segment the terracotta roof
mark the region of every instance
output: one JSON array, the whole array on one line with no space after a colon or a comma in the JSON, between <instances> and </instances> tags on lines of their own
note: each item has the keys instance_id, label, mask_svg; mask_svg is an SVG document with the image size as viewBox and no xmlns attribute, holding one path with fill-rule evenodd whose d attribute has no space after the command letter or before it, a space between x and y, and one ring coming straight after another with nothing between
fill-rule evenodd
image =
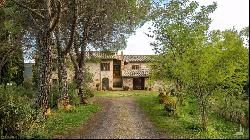
<instances>
[{"instance_id":1,"label":"terracotta roof","mask_svg":"<svg viewBox=\"0 0 250 140\"><path fill-rule=\"evenodd\" d=\"M125 77L148 77L149 75L149 70L147 69L131 70L130 68L130 70L126 70L122 72L122 76Z\"/></svg>"},{"instance_id":2,"label":"terracotta roof","mask_svg":"<svg viewBox=\"0 0 250 140\"><path fill-rule=\"evenodd\" d=\"M129 62L144 62L149 61L150 56L149 58L149 56L151 55L124 55L124 61Z\"/></svg>"},{"instance_id":3,"label":"terracotta roof","mask_svg":"<svg viewBox=\"0 0 250 140\"><path fill-rule=\"evenodd\" d=\"M115 53L113 52L108 52L94 51L87 51L86 54L86 58L88 59L92 58L107 59L115 59Z\"/></svg>"}]
</instances>

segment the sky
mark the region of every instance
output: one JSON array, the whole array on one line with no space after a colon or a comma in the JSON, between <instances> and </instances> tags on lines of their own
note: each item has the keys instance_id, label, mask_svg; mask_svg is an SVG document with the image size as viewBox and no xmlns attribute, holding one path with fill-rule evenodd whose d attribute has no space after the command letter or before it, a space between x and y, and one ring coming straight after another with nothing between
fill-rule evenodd
<instances>
[{"instance_id":1,"label":"sky","mask_svg":"<svg viewBox=\"0 0 250 140\"><path fill-rule=\"evenodd\" d=\"M217 29L222 30L234 28L238 30L242 29L244 27L249 26L249 0L199 0L195 0L201 5L208 5L213 3L214 1L217 2L217 9L210 16L212 20L212 22L210 26L210 30L214 30ZM142 55L150 55L154 54L153 47L149 46L151 41L152 43L153 39L146 36L145 33L148 33L148 27L150 27L150 24L146 24L140 28L136 30L136 33L128 38L127 47L124 51L123 49L123 54Z\"/></svg>"}]
</instances>

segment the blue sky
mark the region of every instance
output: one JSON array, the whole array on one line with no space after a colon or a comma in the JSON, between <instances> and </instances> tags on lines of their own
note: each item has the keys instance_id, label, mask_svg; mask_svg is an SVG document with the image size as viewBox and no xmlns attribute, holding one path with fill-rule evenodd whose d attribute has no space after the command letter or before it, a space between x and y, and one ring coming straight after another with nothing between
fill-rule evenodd
<instances>
[{"instance_id":1,"label":"blue sky","mask_svg":"<svg viewBox=\"0 0 250 140\"><path fill-rule=\"evenodd\" d=\"M214 1L217 2L217 8L214 13L211 14L212 22L210 28L210 30L218 29L223 30L233 28L233 27L238 30L242 29L244 27L249 26L249 0L199 0L195 0L201 4L199 5L205 5L212 4ZM128 38L127 47L123 52L125 54L143 55L144 54L154 54L153 48L150 46L150 42L154 41L153 40L152 38L148 38L145 34L145 32L148 33L148 27L150 27L150 24L145 24L145 25L138 29L137 29L136 33Z\"/></svg>"}]
</instances>

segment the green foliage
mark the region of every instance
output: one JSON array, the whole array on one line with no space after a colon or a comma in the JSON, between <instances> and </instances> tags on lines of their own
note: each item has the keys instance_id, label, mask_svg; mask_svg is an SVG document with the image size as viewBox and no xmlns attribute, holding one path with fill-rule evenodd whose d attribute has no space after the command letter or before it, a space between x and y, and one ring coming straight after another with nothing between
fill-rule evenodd
<instances>
[{"instance_id":1,"label":"green foliage","mask_svg":"<svg viewBox=\"0 0 250 140\"><path fill-rule=\"evenodd\" d=\"M87 99L88 98L94 97L94 94L89 85L89 83L93 82L93 74L89 72L89 68L88 70L87 68L84 74L84 82L83 89L84 95Z\"/></svg>"},{"instance_id":2,"label":"green foliage","mask_svg":"<svg viewBox=\"0 0 250 140\"><path fill-rule=\"evenodd\" d=\"M94 97L94 93L92 89L91 91L91 89L87 87L88 88L84 88L85 97L89 98Z\"/></svg>"},{"instance_id":3,"label":"green foliage","mask_svg":"<svg viewBox=\"0 0 250 140\"><path fill-rule=\"evenodd\" d=\"M216 9L216 3L206 6L201 6L196 2L182 1L170 0L163 9L163 7L159 8L156 15L154 23L155 30L153 31L156 35L156 41L152 44L159 55L152 59L151 67L152 71L150 77L153 79L159 79L163 81L169 81L175 83L175 92L178 96L180 102L184 101L183 95L193 95L201 110L201 118L203 127L206 131L207 119L207 114L210 110L208 108L210 96L215 94L215 89L221 89L224 99L230 94L237 96L245 93L244 87L247 85L248 69L248 48L243 47L243 40L242 36L249 36L246 32L248 29L246 28L241 31L241 34L234 30L216 31L208 32L209 25L211 21L208 15Z\"/></svg>"},{"instance_id":4,"label":"green foliage","mask_svg":"<svg viewBox=\"0 0 250 140\"><path fill-rule=\"evenodd\" d=\"M164 109L164 105L158 103L159 98L157 93L151 94L143 93L138 96L134 96L140 107L144 110L156 127L158 131L165 132L170 138L175 139L243 139L241 138L248 139L249 137L249 131L248 133L249 128L244 127L244 131L243 136L238 136L233 134L239 131L239 123L234 123L225 119L225 118L215 114L208 114L209 120L208 131L203 131L199 121L199 106L193 97L189 97L184 101L183 106L176 106L180 109L177 109L178 115L174 117L167 117Z\"/></svg>"},{"instance_id":5,"label":"green foliage","mask_svg":"<svg viewBox=\"0 0 250 140\"><path fill-rule=\"evenodd\" d=\"M34 99L33 95L31 96L32 93L35 94L35 92L28 89L28 90L21 86L11 85L13 86L7 86L5 90L1 85L0 90L0 138L21 138L30 139L53 138L59 135L66 133L68 131L78 127L88 120L94 113L100 110L100 106L95 104L86 106L78 106L71 111L61 110L53 110L51 115L46 121L41 111L33 108L34 104ZM71 104L78 105L79 100L78 96L74 97L71 97L76 95L70 94L76 91L75 90L74 85L70 85L69 91L70 99ZM56 106L56 98L50 100L52 105ZM50 97L56 96L56 91L52 91L54 95Z\"/></svg>"},{"instance_id":6,"label":"green foliage","mask_svg":"<svg viewBox=\"0 0 250 140\"><path fill-rule=\"evenodd\" d=\"M26 89L35 89L35 87L33 81L32 82L33 78L31 77L27 78L25 78L23 82L23 87Z\"/></svg>"},{"instance_id":7,"label":"green foliage","mask_svg":"<svg viewBox=\"0 0 250 140\"><path fill-rule=\"evenodd\" d=\"M56 85L53 85L51 89L51 92L49 98L50 96L49 100L49 104L51 108L57 108L58 102L58 98L59 100L60 94L58 88Z\"/></svg>"},{"instance_id":8,"label":"green foliage","mask_svg":"<svg viewBox=\"0 0 250 140\"><path fill-rule=\"evenodd\" d=\"M35 111L37 110L33 109L28 98L24 96L22 97L19 95L22 90L21 91L19 87L19 91L16 87L8 87L5 89L2 87L0 87L0 119L1 117L0 126L0 134L1 138L19 138L26 137L27 133L37 125L41 124L43 119L41 114L38 113L41 111Z\"/></svg>"},{"instance_id":9,"label":"green foliage","mask_svg":"<svg viewBox=\"0 0 250 140\"><path fill-rule=\"evenodd\" d=\"M1 69L0 75L1 73L0 80L0 84L6 84L11 82L12 81L19 85L22 84L23 80L24 80L23 75L24 67L23 60L23 56L21 51L19 50L20 51L16 51L11 54L8 55L10 55L5 62ZM0 55L1 54L5 52L9 49L8 47L0 51ZM0 59L1 61L1 56Z\"/></svg>"},{"instance_id":10,"label":"green foliage","mask_svg":"<svg viewBox=\"0 0 250 140\"><path fill-rule=\"evenodd\" d=\"M79 105L80 103L77 91L76 90L76 85L74 83L70 83L68 86L68 91L70 104L73 105Z\"/></svg>"}]
</instances>

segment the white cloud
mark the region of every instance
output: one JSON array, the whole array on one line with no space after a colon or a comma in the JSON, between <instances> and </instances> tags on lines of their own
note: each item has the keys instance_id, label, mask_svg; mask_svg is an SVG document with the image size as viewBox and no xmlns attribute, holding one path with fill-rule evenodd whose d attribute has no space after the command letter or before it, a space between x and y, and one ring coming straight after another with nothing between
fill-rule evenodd
<instances>
[{"instance_id":1,"label":"white cloud","mask_svg":"<svg viewBox=\"0 0 250 140\"><path fill-rule=\"evenodd\" d=\"M136 31L135 35L130 36L127 41L127 47L123 52L124 54L128 54L141 55L146 54L151 55L149 54L154 54L153 50L152 52L153 47L151 45L150 47L150 42L154 41L154 39L148 37L145 33L149 33L149 31L148 27L150 27L150 24L148 23L144 25Z\"/></svg>"},{"instance_id":2,"label":"white cloud","mask_svg":"<svg viewBox=\"0 0 250 140\"><path fill-rule=\"evenodd\" d=\"M218 29L222 30L229 29L235 27L235 29L239 30L243 28L244 27L249 26L249 0L206 0L196 0L202 5L206 5L214 3L213 2L213 1L217 2L217 9L211 15L212 20L213 20L210 27L211 30Z\"/></svg>"},{"instance_id":3,"label":"white cloud","mask_svg":"<svg viewBox=\"0 0 250 140\"><path fill-rule=\"evenodd\" d=\"M201 0L197 0L200 4L201 5L205 5L212 4L214 1L217 2L217 9L210 16L213 20L210 27L210 30L219 29L221 30L230 29L234 27L238 30L242 29L244 27L249 26L249 0ZM144 33L144 32L148 32L147 28L149 27L149 24L145 24L144 26L137 30L135 35L130 36L127 43L127 47L124 51L124 54L140 54L138 55L147 54L154 54L153 48L150 46L150 42L154 40L152 38L148 38Z\"/></svg>"}]
</instances>

